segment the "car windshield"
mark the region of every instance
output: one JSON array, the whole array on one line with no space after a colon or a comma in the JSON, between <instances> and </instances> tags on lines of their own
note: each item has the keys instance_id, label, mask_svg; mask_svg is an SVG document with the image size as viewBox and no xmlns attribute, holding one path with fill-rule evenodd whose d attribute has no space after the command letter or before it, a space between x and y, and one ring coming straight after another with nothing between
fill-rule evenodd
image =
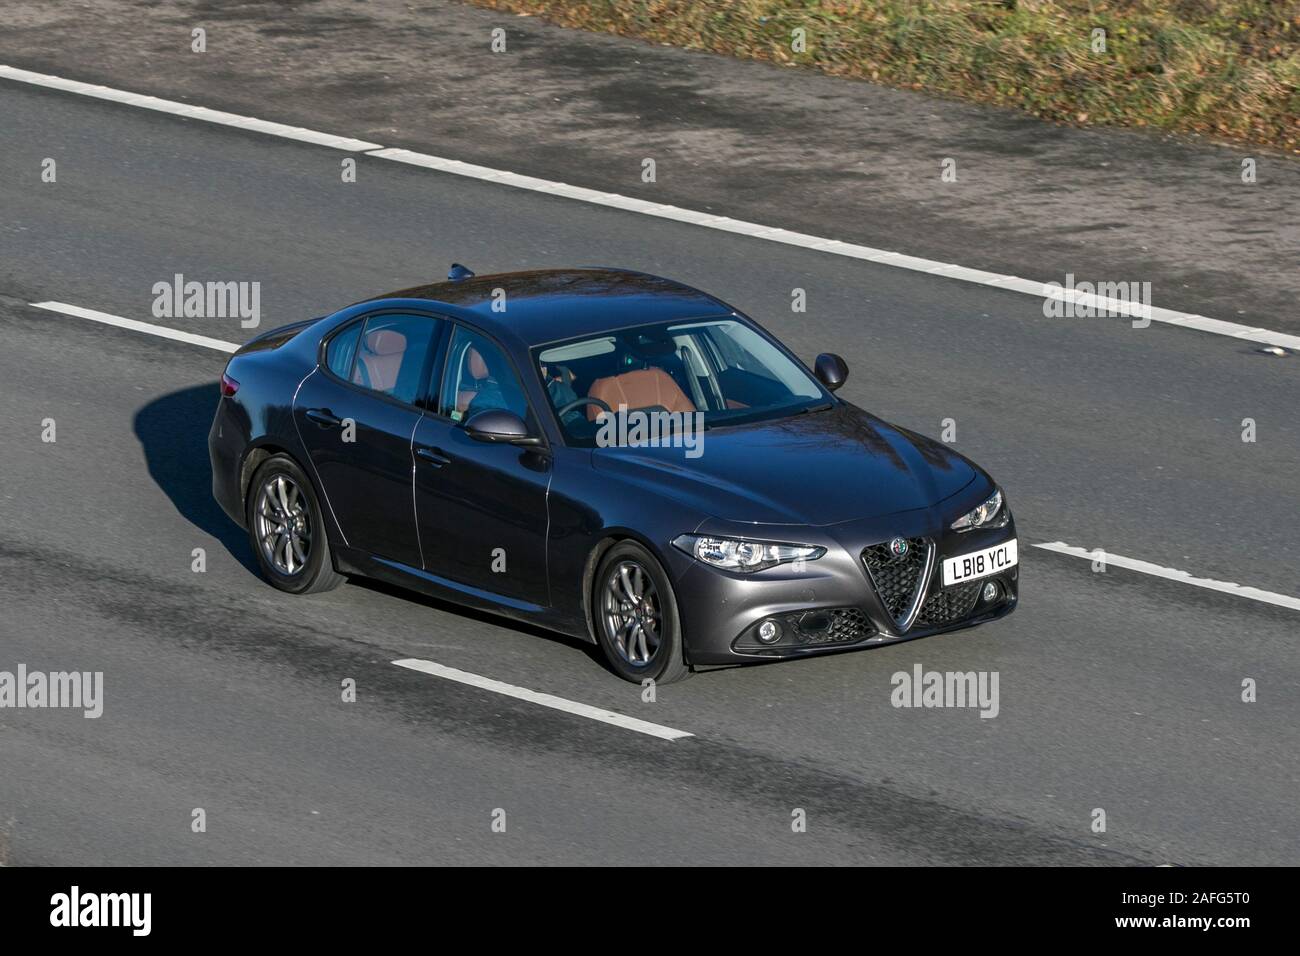
<instances>
[{"instance_id":1,"label":"car windshield","mask_svg":"<svg viewBox=\"0 0 1300 956\"><path fill-rule=\"evenodd\" d=\"M594 447L605 413L701 413L704 428L779 418L830 403L826 392L778 346L743 321L728 318L645 325L536 349L533 353L555 413L570 444Z\"/></svg>"}]
</instances>

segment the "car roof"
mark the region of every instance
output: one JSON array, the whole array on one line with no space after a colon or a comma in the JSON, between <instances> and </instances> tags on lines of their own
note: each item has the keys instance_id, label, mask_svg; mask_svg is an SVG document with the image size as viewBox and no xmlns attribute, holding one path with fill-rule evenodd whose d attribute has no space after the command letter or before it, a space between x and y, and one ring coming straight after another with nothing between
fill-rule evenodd
<instances>
[{"instance_id":1,"label":"car roof","mask_svg":"<svg viewBox=\"0 0 1300 956\"><path fill-rule=\"evenodd\" d=\"M455 282L445 281L396 291L369 301L386 299L419 300L448 307L447 312L459 314L495 337L511 339L527 347L653 322L731 315L735 310L716 298L679 282L644 273L614 268L577 268L522 271L479 276ZM502 311L493 311L494 302L504 302ZM503 290L504 298L493 296L497 289Z\"/></svg>"}]
</instances>

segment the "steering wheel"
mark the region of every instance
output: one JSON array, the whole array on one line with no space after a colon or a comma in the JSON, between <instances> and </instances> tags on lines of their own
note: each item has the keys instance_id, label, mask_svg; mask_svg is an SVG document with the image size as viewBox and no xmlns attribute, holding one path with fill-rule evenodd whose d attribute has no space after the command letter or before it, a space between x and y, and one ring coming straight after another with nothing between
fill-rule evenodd
<instances>
[{"instance_id":1,"label":"steering wheel","mask_svg":"<svg viewBox=\"0 0 1300 956\"><path fill-rule=\"evenodd\" d=\"M562 419L569 412L588 404L595 404L607 413L612 413L612 410L608 404L600 399L592 397L584 397L568 403L558 409L556 413L558 418Z\"/></svg>"}]
</instances>

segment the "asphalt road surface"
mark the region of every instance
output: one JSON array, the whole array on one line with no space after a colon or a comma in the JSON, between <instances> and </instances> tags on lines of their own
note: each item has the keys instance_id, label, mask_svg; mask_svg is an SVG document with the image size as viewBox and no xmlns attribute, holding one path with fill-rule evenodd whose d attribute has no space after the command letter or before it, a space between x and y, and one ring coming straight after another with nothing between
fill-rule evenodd
<instances>
[{"instance_id":1,"label":"asphalt road surface","mask_svg":"<svg viewBox=\"0 0 1300 956\"><path fill-rule=\"evenodd\" d=\"M0 851L8 864L452 863L1295 864L1300 858L1297 800L1299 611L1030 548L1054 540L1295 596L1300 359L1269 357L1232 338L1117 319L1047 319L1035 298L359 157L356 183L341 182L339 152L5 82L0 92L0 669L103 671L104 713L0 709ZM1021 609L1002 623L890 647L786 664L711 671L659 690L655 703L607 672L592 647L358 581L319 597L289 597L259 581L244 536L211 502L206 443L223 353L31 308L49 299L237 342L260 330L442 275L453 259L482 273L539 266L614 264L672 276L715 293L756 317L807 359L827 348L845 355L853 372L841 395L885 417L933 436L952 418L958 447L1000 479L1015 511L1022 541ZM188 279L261 282L261 328L242 329L237 319L154 319L152 286L179 273ZM997 671L1000 713L893 708L891 675L920 665L934 671ZM674 743L393 666L411 656L690 732ZM41 182L42 158L58 157L57 182ZM807 289L808 313L790 311L794 287ZM357 701L341 701L340 682L355 679ZM193 548L206 549L206 572L192 571ZM1245 679L1257 681L1258 701L1242 702ZM1243 418L1256 422L1257 441L1242 442ZM806 811L807 832L792 832L795 810ZM57 441L42 441L43 420L53 418ZM192 832L194 809L204 809L206 832Z\"/></svg>"},{"instance_id":2,"label":"asphalt road surface","mask_svg":"<svg viewBox=\"0 0 1300 956\"><path fill-rule=\"evenodd\" d=\"M541 20L444 0L327 0L221 3L210 0L6 0L0 39L0 63L290 124L301 125L532 175L1040 281L1150 281L1155 302L1163 307L1283 332L1300 333L1296 256L1300 243L1300 163L1285 154L1245 146L1132 131L1073 128L1049 124L1020 113L847 79L555 26ZM810 21L812 43L833 34L832 25ZM658 163L654 184L640 181L644 157ZM206 52L192 52L191 30L206 29ZM506 32L506 52L491 52L492 31ZM1243 182L1244 161L1253 165L1255 182ZM942 178L944 160L952 160L955 179Z\"/></svg>"}]
</instances>

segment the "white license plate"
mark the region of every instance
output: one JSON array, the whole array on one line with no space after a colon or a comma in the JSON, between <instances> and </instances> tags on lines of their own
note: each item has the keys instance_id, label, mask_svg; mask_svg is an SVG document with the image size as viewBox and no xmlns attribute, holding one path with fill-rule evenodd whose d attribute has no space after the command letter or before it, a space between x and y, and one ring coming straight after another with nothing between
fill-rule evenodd
<instances>
[{"instance_id":1,"label":"white license plate","mask_svg":"<svg viewBox=\"0 0 1300 956\"><path fill-rule=\"evenodd\" d=\"M943 560L943 585L947 586L995 574L1012 567L1018 563L1017 540L1013 539L996 546Z\"/></svg>"}]
</instances>

